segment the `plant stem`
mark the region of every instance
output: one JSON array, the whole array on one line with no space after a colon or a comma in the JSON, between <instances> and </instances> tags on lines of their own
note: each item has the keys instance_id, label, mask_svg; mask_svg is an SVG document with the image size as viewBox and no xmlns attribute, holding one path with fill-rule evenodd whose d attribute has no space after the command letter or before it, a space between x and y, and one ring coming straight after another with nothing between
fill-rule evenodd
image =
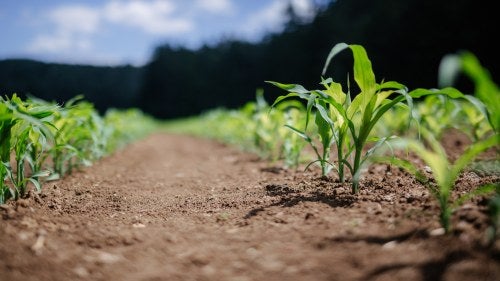
<instances>
[{"instance_id":1,"label":"plant stem","mask_svg":"<svg viewBox=\"0 0 500 281\"><path fill-rule=\"evenodd\" d=\"M362 145L356 144L355 149L355 153L352 173L353 171L352 180L352 193L355 194L359 191L359 174L358 170L360 169L361 158L362 152Z\"/></svg>"},{"instance_id":2,"label":"plant stem","mask_svg":"<svg viewBox=\"0 0 500 281\"><path fill-rule=\"evenodd\" d=\"M322 172L322 176L326 176L328 173L328 163L330 151L330 147L328 146L323 148L323 161L321 161Z\"/></svg>"},{"instance_id":3,"label":"plant stem","mask_svg":"<svg viewBox=\"0 0 500 281\"><path fill-rule=\"evenodd\" d=\"M450 229L450 223L451 211L448 205L448 196L440 196L439 198L439 202L441 211L440 216L440 222L444 229L445 229L445 233L449 233Z\"/></svg>"},{"instance_id":4,"label":"plant stem","mask_svg":"<svg viewBox=\"0 0 500 281\"><path fill-rule=\"evenodd\" d=\"M338 162L338 167L339 181L342 183L344 183L344 166L345 164L343 162L343 138L339 138L339 141L337 145L337 150L338 158L337 156Z\"/></svg>"},{"instance_id":5,"label":"plant stem","mask_svg":"<svg viewBox=\"0 0 500 281\"><path fill-rule=\"evenodd\" d=\"M24 160L21 158L17 159L16 158L17 165L17 169L16 180L17 178L16 185L16 199L20 198L21 197L25 194L24 173Z\"/></svg>"}]
</instances>

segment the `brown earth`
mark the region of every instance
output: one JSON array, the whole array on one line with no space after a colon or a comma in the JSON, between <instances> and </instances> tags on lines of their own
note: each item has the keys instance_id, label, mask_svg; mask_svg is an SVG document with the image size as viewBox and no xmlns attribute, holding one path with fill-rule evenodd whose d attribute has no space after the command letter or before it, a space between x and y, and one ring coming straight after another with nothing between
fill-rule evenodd
<instances>
[{"instance_id":1,"label":"brown earth","mask_svg":"<svg viewBox=\"0 0 500 281\"><path fill-rule=\"evenodd\" d=\"M125 149L59 181L46 183L41 194L0 206L0 280L229 280L233 281L276 280L500 280L500 241L488 246L485 241L486 228L489 224L485 198L479 198L461 207L453 216L454 231L448 235L440 234L437 205L427 190L410 176L396 168L385 165L374 165L364 174L360 193L352 196L349 185L337 183L335 176L321 178L317 171L287 170L260 160L255 156L212 141L159 133L130 145ZM487 182L499 182L499 175L480 175L467 171L457 182L457 191L462 192ZM464 146L462 141L454 141L453 146Z\"/></svg>"}]
</instances>

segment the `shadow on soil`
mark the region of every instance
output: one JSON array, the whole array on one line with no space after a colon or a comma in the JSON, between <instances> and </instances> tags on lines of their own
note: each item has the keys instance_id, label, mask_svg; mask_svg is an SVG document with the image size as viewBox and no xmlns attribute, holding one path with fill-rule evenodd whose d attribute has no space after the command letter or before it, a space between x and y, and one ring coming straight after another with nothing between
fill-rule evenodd
<instances>
[{"instance_id":1,"label":"shadow on soil","mask_svg":"<svg viewBox=\"0 0 500 281\"><path fill-rule=\"evenodd\" d=\"M443 280L444 275L446 271L452 264L460 262L467 259L471 257L470 253L466 251L461 250L448 253L443 258L436 260L432 260L422 263L407 263L393 264L380 267L367 274L362 280L375 280L382 275L389 275L393 274L397 271L406 269L411 268L419 272L424 280Z\"/></svg>"},{"instance_id":2,"label":"shadow on soil","mask_svg":"<svg viewBox=\"0 0 500 281\"><path fill-rule=\"evenodd\" d=\"M266 208L275 206L292 207L302 202L320 202L328 205L333 208L342 207L349 207L356 201L356 196L345 194L336 195L318 191L314 191L309 193L305 193L297 191L285 185L276 185L272 184L266 186L266 193L268 196L281 197L281 200L277 202L264 207L255 208L248 212L248 214L243 218L248 219L265 210Z\"/></svg>"},{"instance_id":3,"label":"shadow on soil","mask_svg":"<svg viewBox=\"0 0 500 281\"><path fill-rule=\"evenodd\" d=\"M470 259L476 260L478 255L472 253L477 252L484 254L487 260L495 260L500 261L500 251L490 248L477 245L475 251L459 250L454 250L444 254L443 258L429 260L425 262L415 263L396 263L379 267L371 271L360 280L377 280L382 276L392 276L399 271L407 269L412 269L420 273L422 280L434 280L438 281L443 279L447 269L452 265ZM332 245L340 243L354 243L362 241L368 243L382 245L391 242L403 243L409 240L424 240L432 238L425 229L417 229L400 234L388 236L346 236L330 238L324 240L316 245L319 249ZM437 245L441 242L436 241Z\"/></svg>"},{"instance_id":4,"label":"shadow on soil","mask_svg":"<svg viewBox=\"0 0 500 281\"><path fill-rule=\"evenodd\" d=\"M400 243L406 241L410 239L426 239L430 237L426 229L417 229L395 235L385 236L343 236L325 239L324 241L318 244L318 248L323 248L329 244L354 242L358 242L363 241L370 244L376 244L383 245L390 242L395 242Z\"/></svg>"}]
</instances>

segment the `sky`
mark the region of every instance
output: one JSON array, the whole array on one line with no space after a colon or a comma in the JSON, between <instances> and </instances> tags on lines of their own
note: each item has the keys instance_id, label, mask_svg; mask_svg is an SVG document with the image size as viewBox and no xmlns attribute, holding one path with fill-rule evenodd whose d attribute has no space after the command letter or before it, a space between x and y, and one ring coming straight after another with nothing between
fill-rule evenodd
<instances>
[{"instance_id":1,"label":"sky","mask_svg":"<svg viewBox=\"0 0 500 281\"><path fill-rule=\"evenodd\" d=\"M205 44L213 44L225 38L231 38L256 42L269 32L278 32L282 30L287 19L284 12L291 2L297 14L305 19L311 19L315 12L315 4L321 5L327 2L318 0L100 0L0 0L0 59L17 58L27 58L50 62L77 64L108 65L118 65L129 64L139 66L146 64L157 46L167 44L195 49Z\"/></svg>"}]
</instances>

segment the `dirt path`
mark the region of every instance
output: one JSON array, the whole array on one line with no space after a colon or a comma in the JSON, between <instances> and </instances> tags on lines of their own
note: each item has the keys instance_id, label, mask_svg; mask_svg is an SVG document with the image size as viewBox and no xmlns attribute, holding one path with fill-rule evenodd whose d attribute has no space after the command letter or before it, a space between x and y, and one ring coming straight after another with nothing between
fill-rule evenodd
<instances>
[{"instance_id":1,"label":"dirt path","mask_svg":"<svg viewBox=\"0 0 500 281\"><path fill-rule=\"evenodd\" d=\"M454 224L458 226L454 234L449 236L438 235L437 207L427 191L398 169L378 165L367 171L360 195L351 196L349 186L336 183L333 178L321 179L315 172L291 171L279 169L250 155L214 142L182 136L155 134L60 181L47 183L42 194L0 207L0 280L232 280L449 280L500 280L500 247L498 242L493 248L484 248L481 243L487 221L484 204L481 200L467 205L458 212ZM461 189L492 180L469 173L460 180Z\"/></svg>"}]
</instances>

